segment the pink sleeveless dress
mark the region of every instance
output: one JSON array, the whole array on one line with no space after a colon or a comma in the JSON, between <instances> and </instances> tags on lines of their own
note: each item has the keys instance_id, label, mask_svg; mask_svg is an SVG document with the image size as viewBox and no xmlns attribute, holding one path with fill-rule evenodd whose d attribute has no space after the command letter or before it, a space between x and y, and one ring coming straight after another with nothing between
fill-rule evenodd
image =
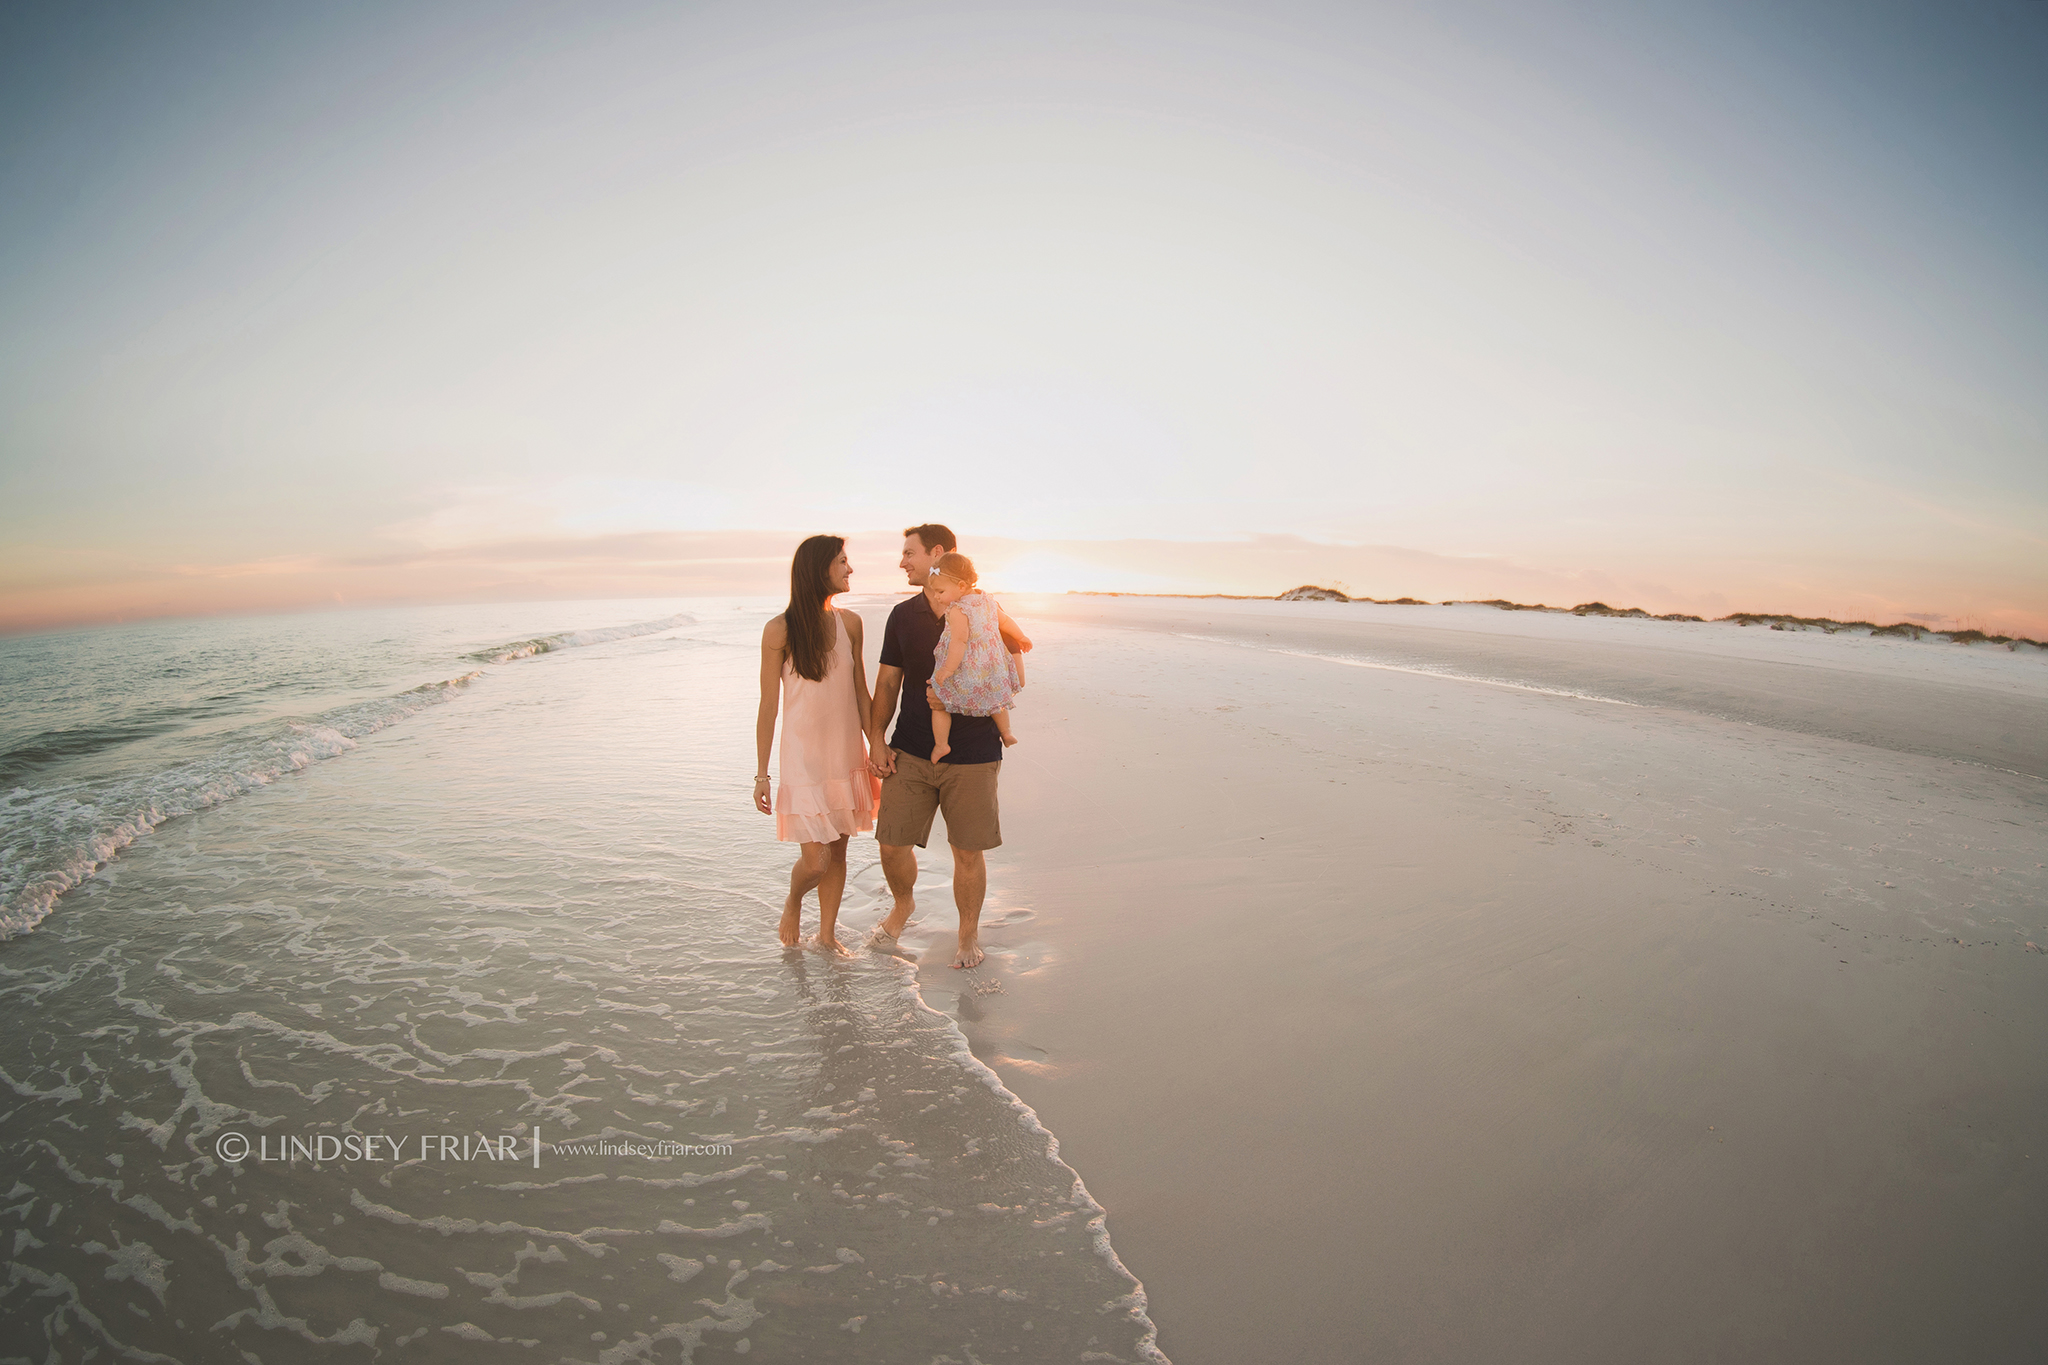
<instances>
[{"instance_id":1,"label":"pink sleeveless dress","mask_svg":"<svg viewBox=\"0 0 2048 1365\"><path fill-rule=\"evenodd\" d=\"M824 677L816 682L799 676L786 658L781 677L781 741L777 789L773 803L778 841L831 843L844 836L872 830L881 782L868 773L866 744L857 707L850 634L835 612L835 636Z\"/></svg>"}]
</instances>

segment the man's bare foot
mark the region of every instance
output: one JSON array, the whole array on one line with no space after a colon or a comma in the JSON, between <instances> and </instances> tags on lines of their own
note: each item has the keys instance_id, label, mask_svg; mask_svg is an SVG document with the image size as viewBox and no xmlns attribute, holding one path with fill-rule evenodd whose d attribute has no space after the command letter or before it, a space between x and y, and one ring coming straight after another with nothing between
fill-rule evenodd
<instances>
[{"instance_id":1,"label":"man's bare foot","mask_svg":"<svg viewBox=\"0 0 2048 1365\"><path fill-rule=\"evenodd\" d=\"M955 957L951 965L956 968L971 968L979 965L984 959L984 954L978 944L978 936L969 936L962 939Z\"/></svg>"},{"instance_id":2,"label":"man's bare foot","mask_svg":"<svg viewBox=\"0 0 2048 1365\"><path fill-rule=\"evenodd\" d=\"M801 901L786 901L779 925L779 937L781 945L786 948L799 946L800 940Z\"/></svg>"},{"instance_id":3,"label":"man's bare foot","mask_svg":"<svg viewBox=\"0 0 2048 1365\"><path fill-rule=\"evenodd\" d=\"M851 951L840 943L835 936L830 936L821 933L813 941L818 947L841 957L849 957L853 955Z\"/></svg>"},{"instance_id":4,"label":"man's bare foot","mask_svg":"<svg viewBox=\"0 0 2048 1365\"><path fill-rule=\"evenodd\" d=\"M936 763L942 760L951 750L950 743L935 742L931 754L930 761Z\"/></svg>"},{"instance_id":5,"label":"man's bare foot","mask_svg":"<svg viewBox=\"0 0 2048 1365\"><path fill-rule=\"evenodd\" d=\"M893 907L889 914L873 930L874 937L892 940L899 938L902 931L914 913L914 906L910 904L903 904Z\"/></svg>"}]
</instances>

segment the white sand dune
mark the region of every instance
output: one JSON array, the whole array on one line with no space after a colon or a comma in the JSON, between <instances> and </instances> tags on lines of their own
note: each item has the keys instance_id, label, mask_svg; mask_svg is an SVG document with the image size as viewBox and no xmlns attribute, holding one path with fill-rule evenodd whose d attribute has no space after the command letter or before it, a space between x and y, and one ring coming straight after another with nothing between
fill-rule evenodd
<instances>
[{"instance_id":1,"label":"white sand dune","mask_svg":"<svg viewBox=\"0 0 2048 1365\"><path fill-rule=\"evenodd\" d=\"M1341 604L1014 598L1038 642L1004 781L1006 847L990 861L998 996L975 991L937 964L923 971L929 999L950 990L977 1049L1039 1113L1109 1213L1118 1251L1147 1285L1162 1347L1181 1365L1212 1361L2020 1360L2044 1338L2038 1271L2048 1260L2048 955L2048 804L2048 656L1707 625ZM947 913L934 886L924 922Z\"/></svg>"}]
</instances>

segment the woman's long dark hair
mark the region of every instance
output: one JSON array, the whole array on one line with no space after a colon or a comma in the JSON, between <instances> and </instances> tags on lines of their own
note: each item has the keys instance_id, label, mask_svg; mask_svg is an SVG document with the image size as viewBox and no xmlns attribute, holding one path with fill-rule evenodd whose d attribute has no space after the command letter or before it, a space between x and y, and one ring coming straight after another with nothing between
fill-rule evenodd
<instances>
[{"instance_id":1,"label":"woman's long dark hair","mask_svg":"<svg viewBox=\"0 0 2048 1365\"><path fill-rule=\"evenodd\" d=\"M829 666L835 625L825 614L825 604L834 595L829 570L846 543L842 537L818 534L801 541L792 560L790 598L785 613L788 656L796 674L811 681L822 681Z\"/></svg>"}]
</instances>

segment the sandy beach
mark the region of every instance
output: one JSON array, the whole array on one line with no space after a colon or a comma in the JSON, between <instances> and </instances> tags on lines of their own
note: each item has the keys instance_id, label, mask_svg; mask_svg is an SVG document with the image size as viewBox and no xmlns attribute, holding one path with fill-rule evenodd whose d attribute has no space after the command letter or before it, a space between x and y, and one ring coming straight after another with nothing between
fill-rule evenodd
<instances>
[{"instance_id":1,"label":"sandy beach","mask_svg":"<svg viewBox=\"0 0 2048 1365\"><path fill-rule=\"evenodd\" d=\"M2036 1282L2048 1255L2048 837L2048 659L2037 653L1841 635L1449 608L1012 595L1007 604L1037 640L1002 781L1005 845L992 858L983 968L952 971L948 864L936 835L903 953L781 951L773 927L790 854L745 799L762 599L546 604L184 624L22 639L0 661L43 690L9 719L21 784L6 793L14 919L0 974L0 1131L17 1231L0 1302L0 1357L96 1348L141 1359L700 1360L1353 1361L2033 1361L2048 1329ZM857 943L886 907L871 840L858 839L842 932ZM131 731L196 688L209 705L153 739ZM365 1156L282 1147L374 1136ZM853 597L874 630L895 595Z\"/></svg>"},{"instance_id":2,"label":"sandy beach","mask_svg":"<svg viewBox=\"0 0 2048 1365\"><path fill-rule=\"evenodd\" d=\"M955 1013L979 1054L1037 1111L1102 1204L1121 1257L1145 1283L1163 1350L1176 1361L2028 1360L2048 1338L2037 1282L2048 1246L2048 990L2048 789L2048 660L2030 653L1689 624L1338 604L1014 597L1038 643L1004 780L1005 848L990 861L994 994L968 990L936 960L919 972L926 999ZM938 879L928 872L922 926L951 919Z\"/></svg>"}]
</instances>

